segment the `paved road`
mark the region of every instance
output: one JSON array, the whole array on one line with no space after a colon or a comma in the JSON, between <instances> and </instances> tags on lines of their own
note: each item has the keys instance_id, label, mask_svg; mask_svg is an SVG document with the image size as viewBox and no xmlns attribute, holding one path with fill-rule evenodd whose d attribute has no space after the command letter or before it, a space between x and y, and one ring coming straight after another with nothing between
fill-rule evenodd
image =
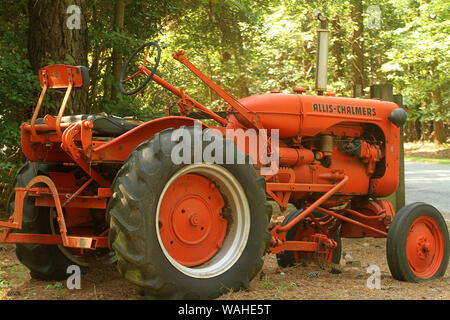
<instances>
[{"instance_id":1,"label":"paved road","mask_svg":"<svg viewBox=\"0 0 450 320\"><path fill-rule=\"evenodd\" d=\"M433 164L413 162L405 162L405 174L406 204L419 201L428 203L434 206L443 213L446 219L450 219L450 165Z\"/></svg>"}]
</instances>

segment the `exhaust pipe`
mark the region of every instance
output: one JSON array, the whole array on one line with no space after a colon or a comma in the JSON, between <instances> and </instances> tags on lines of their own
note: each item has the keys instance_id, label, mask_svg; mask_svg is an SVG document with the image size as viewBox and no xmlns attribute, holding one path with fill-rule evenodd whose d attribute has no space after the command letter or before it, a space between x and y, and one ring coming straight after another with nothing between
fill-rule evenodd
<instances>
[{"instance_id":1,"label":"exhaust pipe","mask_svg":"<svg viewBox=\"0 0 450 320\"><path fill-rule=\"evenodd\" d=\"M313 15L318 18L320 22L320 27L318 31L316 62L315 87L318 95L322 95L326 90L327 85L328 69L328 58L329 36L329 32L327 28L328 18L321 13L320 11L316 10Z\"/></svg>"}]
</instances>

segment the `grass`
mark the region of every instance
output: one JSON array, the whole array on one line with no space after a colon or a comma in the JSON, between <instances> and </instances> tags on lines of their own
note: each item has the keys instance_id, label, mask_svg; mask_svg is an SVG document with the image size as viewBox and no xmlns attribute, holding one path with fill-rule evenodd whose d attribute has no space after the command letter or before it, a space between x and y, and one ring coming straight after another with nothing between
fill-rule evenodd
<instances>
[{"instance_id":1,"label":"grass","mask_svg":"<svg viewBox=\"0 0 450 320\"><path fill-rule=\"evenodd\" d=\"M274 284L270 278L266 276L264 276L264 277L260 283L259 285L261 289L265 289L268 290L272 289L275 285Z\"/></svg>"},{"instance_id":2,"label":"grass","mask_svg":"<svg viewBox=\"0 0 450 320\"><path fill-rule=\"evenodd\" d=\"M64 285L63 284L59 282L54 282L56 283L46 285L45 288L46 290L51 289L64 289Z\"/></svg>"},{"instance_id":3,"label":"grass","mask_svg":"<svg viewBox=\"0 0 450 320\"><path fill-rule=\"evenodd\" d=\"M275 294L274 298L278 300L283 300L285 295L285 291L291 289L289 288L293 288L297 287L297 284L294 282L285 282L276 288L277 293Z\"/></svg>"},{"instance_id":4,"label":"grass","mask_svg":"<svg viewBox=\"0 0 450 320\"><path fill-rule=\"evenodd\" d=\"M11 287L12 284L11 281L9 281L5 279L0 278L0 288L7 288Z\"/></svg>"},{"instance_id":5,"label":"grass","mask_svg":"<svg viewBox=\"0 0 450 320\"><path fill-rule=\"evenodd\" d=\"M450 164L450 159L442 159L428 158L420 157L406 156L404 157L405 161L422 162L434 163L443 164Z\"/></svg>"},{"instance_id":6,"label":"grass","mask_svg":"<svg viewBox=\"0 0 450 320\"><path fill-rule=\"evenodd\" d=\"M46 290L50 290L52 291L52 295L54 299L61 299L65 292L65 288L63 284L60 282L53 282L55 283L46 285L44 289Z\"/></svg>"}]
</instances>

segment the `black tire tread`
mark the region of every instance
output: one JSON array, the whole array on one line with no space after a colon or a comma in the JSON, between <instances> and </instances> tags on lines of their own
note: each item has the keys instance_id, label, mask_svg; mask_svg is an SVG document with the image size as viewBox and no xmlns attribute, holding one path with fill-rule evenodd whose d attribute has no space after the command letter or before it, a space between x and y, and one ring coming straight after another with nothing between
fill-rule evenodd
<instances>
[{"instance_id":1,"label":"black tire tread","mask_svg":"<svg viewBox=\"0 0 450 320\"><path fill-rule=\"evenodd\" d=\"M272 207L264 201L259 207L263 206L265 221L261 224L267 226L258 231L263 234L264 242L259 245L258 258L250 263L246 274L239 278L232 279L219 289L215 285L207 284L204 292L193 291L194 289L176 285L173 279L168 279L164 277L161 264L170 265L168 262L154 261L148 251L152 249L155 253L159 248L148 249L149 243L146 239L150 230L145 222L146 213L140 204L148 192L147 188L155 181L167 181L172 173L167 171L171 148L174 143L169 140L174 129L167 129L158 133L152 138L139 145L130 155L118 173L113 183L112 188L114 196L109 203L107 211L110 218L110 233L109 238L110 248L115 251L118 259L118 268L122 275L130 281L141 287L141 291L148 299L213 299L231 289L236 290L248 287L250 281L261 270L263 263L262 257L267 250L271 237L267 229L272 211ZM252 165L248 165L251 170L247 170L247 176L254 181L253 186L260 186L251 193L265 199L265 180L257 174ZM129 204L133 207L130 211ZM159 195L153 198L158 199Z\"/></svg>"}]
</instances>

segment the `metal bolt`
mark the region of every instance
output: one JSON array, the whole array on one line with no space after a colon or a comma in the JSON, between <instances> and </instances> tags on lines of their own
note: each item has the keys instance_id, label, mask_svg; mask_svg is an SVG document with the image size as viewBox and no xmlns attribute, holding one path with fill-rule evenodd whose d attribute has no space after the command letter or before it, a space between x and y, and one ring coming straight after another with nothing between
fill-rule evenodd
<instances>
[{"instance_id":1,"label":"metal bolt","mask_svg":"<svg viewBox=\"0 0 450 320\"><path fill-rule=\"evenodd\" d=\"M198 215L197 213L193 213L189 216L189 220L191 224L195 226L198 225L199 222Z\"/></svg>"}]
</instances>

